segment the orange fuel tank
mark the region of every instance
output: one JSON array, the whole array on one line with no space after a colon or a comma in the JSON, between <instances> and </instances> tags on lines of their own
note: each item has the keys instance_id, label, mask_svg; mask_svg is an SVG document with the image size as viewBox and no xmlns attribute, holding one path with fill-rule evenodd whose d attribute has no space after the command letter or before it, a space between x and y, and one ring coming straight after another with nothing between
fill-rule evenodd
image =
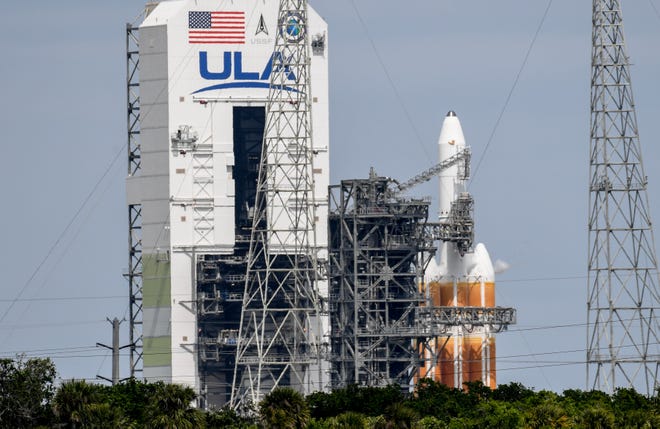
<instances>
[{"instance_id":1,"label":"orange fuel tank","mask_svg":"<svg viewBox=\"0 0 660 429\"><path fill-rule=\"evenodd\" d=\"M493 266L484 244L478 244L472 252L461 256L451 248L450 243L444 243L441 249L441 260L439 266L432 266L426 276L426 286L430 303L434 306L457 307L495 307L495 283ZM495 338L488 328L473 328L469 332L461 326L452 328L450 338L436 338L434 346L438 364L433 365L434 359L425 359L426 363L419 377L427 377L452 387L463 387L463 382L480 381L492 388L496 388L496 355Z\"/></svg>"}]
</instances>

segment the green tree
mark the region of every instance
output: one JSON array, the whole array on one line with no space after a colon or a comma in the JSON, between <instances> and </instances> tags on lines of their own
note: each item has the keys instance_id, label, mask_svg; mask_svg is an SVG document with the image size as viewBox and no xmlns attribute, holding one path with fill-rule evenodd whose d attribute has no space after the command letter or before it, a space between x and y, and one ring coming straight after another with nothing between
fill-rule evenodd
<instances>
[{"instance_id":1,"label":"green tree","mask_svg":"<svg viewBox=\"0 0 660 429\"><path fill-rule=\"evenodd\" d=\"M568 414L566 409L553 400L548 400L529 409L525 415L525 425L530 429L567 429L575 427L575 422Z\"/></svg>"},{"instance_id":2,"label":"green tree","mask_svg":"<svg viewBox=\"0 0 660 429\"><path fill-rule=\"evenodd\" d=\"M223 428L232 429L244 429L250 427L251 422L249 419L239 416L237 412L230 408L226 407L219 410L211 410L206 413L206 425L207 429Z\"/></svg>"},{"instance_id":3,"label":"green tree","mask_svg":"<svg viewBox=\"0 0 660 429\"><path fill-rule=\"evenodd\" d=\"M307 429L333 429L332 422L334 418L325 418L319 419L311 418L309 423L307 427Z\"/></svg>"},{"instance_id":4,"label":"green tree","mask_svg":"<svg viewBox=\"0 0 660 429\"><path fill-rule=\"evenodd\" d=\"M598 406L608 409L611 409L612 401L608 394L603 392L594 390L592 391L584 391L572 389L564 391L563 396L565 401L572 402L578 411L583 411L588 408Z\"/></svg>"},{"instance_id":5,"label":"green tree","mask_svg":"<svg viewBox=\"0 0 660 429\"><path fill-rule=\"evenodd\" d=\"M378 423L375 427L375 429L412 429L414 424L419 418L418 414L411 408L401 403L396 403L387 407L383 415L384 418L382 422Z\"/></svg>"},{"instance_id":6,"label":"green tree","mask_svg":"<svg viewBox=\"0 0 660 429\"><path fill-rule=\"evenodd\" d=\"M470 395L460 389L451 388L445 385L430 379L423 379L418 382L415 396L408 401L408 405L415 410L422 416L434 416L446 422L453 418L458 417L475 408L479 401L478 395Z\"/></svg>"},{"instance_id":7,"label":"green tree","mask_svg":"<svg viewBox=\"0 0 660 429\"><path fill-rule=\"evenodd\" d=\"M106 397L105 401L110 404L112 408L121 410L126 419L137 427L146 427L146 410L151 399L155 393L157 384L144 381L139 381L131 377L130 379L110 387L106 391Z\"/></svg>"},{"instance_id":8,"label":"green tree","mask_svg":"<svg viewBox=\"0 0 660 429\"><path fill-rule=\"evenodd\" d=\"M431 416L426 416L415 423L413 427L415 429L447 429L447 425L441 420L435 417Z\"/></svg>"},{"instance_id":9,"label":"green tree","mask_svg":"<svg viewBox=\"0 0 660 429\"><path fill-rule=\"evenodd\" d=\"M56 376L55 366L50 359L33 358L25 360L22 356L15 359L0 359L0 428L21 428L34 427L40 425L49 425L51 418L49 403L54 393L54 380Z\"/></svg>"},{"instance_id":10,"label":"green tree","mask_svg":"<svg viewBox=\"0 0 660 429\"><path fill-rule=\"evenodd\" d=\"M613 429L616 427L615 422L615 417L612 411L601 406L592 406L584 410L581 416L581 425L586 429Z\"/></svg>"},{"instance_id":11,"label":"green tree","mask_svg":"<svg viewBox=\"0 0 660 429\"><path fill-rule=\"evenodd\" d=\"M58 423L67 428L80 428L86 426L86 418L90 416L90 405L102 403L104 396L102 391L104 387L100 385L87 383L83 380L71 380L61 384L54 397L52 406Z\"/></svg>"},{"instance_id":12,"label":"green tree","mask_svg":"<svg viewBox=\"0 0 660 429\"><path fill-rule=\"evenodd\" d=\"M108 403L92 403L90 404L86 404L81 411L80 418L81 426L79 427L101 429L107 429L126 428L130 426L129 420L122 413L121 409L113 407Z\"/></svg>"},{"instance_id":13,"label":"green tree","mask_svg":"<svg viewBox=\"0 0 660 429\"><path fill-rule=\"evenodd\" d=\"M362 387L355 385L350 385L344 388L337 389L329 393L317 392L308 396L307 399L312 417L317 418L333 417L345 412L351 411L361 413L367 416L378 416L389 406L393 404L402 402L404 399L401 389L398 385L392 385L385 387Z\"/></svg>"},{"instance_id":14,"label":"green tree","mask_svg":"<svg viewBox=\"0 0 660 429\"><path fill-rule=\"evenodd\" d=\"M364 415L359 413L349 411L341 414L334 418L330 419L328 427L330 429L367 429L367 421Z\"/></svg>"},{"instance_id":15,"label":"green tree","mask_svg":"<svg viewBox=\"0 0 660 429\"><path fill-rule=\"evenodd\" d=\"M521 412L512 405L504 402L494 401L486 401L479 405L476 414L478 417L474 418L478 428L485 429L511 429L523 427L523 417Z\"/></svg>"},{"instance_id":16,"label":"green tree","mask_svg":"<svg viewBox=\"0 0 660 429\"><path fill-rule=\"evenodd\" d=\"M653 410L652 399L638 393L633 388L618 388L612 396L612 406L615 414L616 424L617 428L636 428L653 427Z\"/></svg>"},{"instance_id":17,"label":"green tree","mask_svg":"<svg viewBox=\"0 0 660 429\"><path fill-rule=\"evenodd\" d=\"M535 395L534 391L524 386L520 383L514 382L510 382L512 383L499 385L496 389L492 391L492 398L501 401L510 403L517 402L521 402Z\"/></svg>"},{"instance_id":18,"label":"green tree","mask_svg":"<svg viewBox=\"0 0 660 429\"><path fill-rule=\"evenodd\" d=\"M471 400L475 403L480 401L489 399L492 395L492 391L489 386L484 385L482 381L472 381L470 382L464 382L463 384L465 387Z\"/></svg>"},{"instance_id":19,"label":"green tree","mask_svg":"<svg viewBox=\"0 0 660 429\"><path fill-rule=\"evenodd\" d=\"M451 419L447 425L447 429L476 429L480 427L475 422L470 419L465 417L460 417L462 418L457 418Z\"/></svg>"},{"instance_id":20,"label":"green tree","mask_svg":"<svg viewBox=\"0 0 660 429\"><path fill-rule=\"evenodd\" d=\"M173 384L167 384L162 382L154 383L154 389L153 394L150 398L146 410L146 427L162 429L196 429L205 427L205 417L202 412L192 407L192 402L196 399L196 395L193 389L189 387Z\"/></svg>"},{"instance_id":21,"label":"green tree","mask_svg":"<svg viewBox=\"0 0 660 429\"><path fill-rule=\"evenodd\" d=\"M268 429L301 429L306 428L310 420L310 411L307 403L303 395L293 389L284 387L286 388L277 388L264 397L259 406L260 416L263 423Z\"/></svg>"}]
</instances>

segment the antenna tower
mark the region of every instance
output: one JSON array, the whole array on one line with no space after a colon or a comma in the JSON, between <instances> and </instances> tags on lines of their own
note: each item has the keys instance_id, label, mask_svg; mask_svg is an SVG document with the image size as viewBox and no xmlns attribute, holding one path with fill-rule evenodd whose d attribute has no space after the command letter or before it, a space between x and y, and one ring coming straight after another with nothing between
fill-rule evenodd
<instances>
[{"instance_id":1,"label":"antenna tower","mask_svg":"<svg viewBox=\"0 0 660 429\"><path fill-rule=\"evenodd\" d=\"M593 0L593 32L591 98L591 120L588 287L587 388L613 392L616 387L633 387L642 393L652 394L657 385L659 361L658 349L660 328L656 313L659 307L657 263L647 195L647 180L643 168L630 76L630 66L624 40L622 11L619 0Z\"/></svg>"},{"instance_id":2,"label":"antenna tower","mask_svg":"<svg viewBox=\"0 0 660 429\"><path fill-rule=\"evenodd\" d=\"M280 0L278 21L268 101L266 107L266 123L259 171L245 287L236 359L231 404L235 408L258 403L263 396L279 386L287 386L304 393L321 388L320 341L320 302L318 296L318 249L316 245L314 195L309 41L308 36L308 9L306 0Z\"/></svg>"}]
</instances>

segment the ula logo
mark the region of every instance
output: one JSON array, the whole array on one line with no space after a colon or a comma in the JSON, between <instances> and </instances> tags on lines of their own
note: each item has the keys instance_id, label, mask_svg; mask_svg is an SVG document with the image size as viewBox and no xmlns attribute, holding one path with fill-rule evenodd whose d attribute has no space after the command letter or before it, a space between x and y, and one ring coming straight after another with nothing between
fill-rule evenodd
<instances>
[{"instance_id":1,"label":"ula logo","mask_svg":"<svg viewBox=\"0 0 660 429\"><path fill-rule=\"evenodd\" d=\"M274 70L277 72L284 70L288 80L295 81L296 77L294 73L285 62L282 53L278 52L274 52L261 72L244 70L243 65L243 52L224 52L223 57L223 64L222 68L214 69L209 70L208 59L208 53L205 51L199 51L199 68L200 76L207 80L223 81L234 80L231 82L221 83L213 85L197 90L193 94L214 90L236 88L270 88L270 78ZM294 87L283 86L282 89L289 91L297 91Z\"/></svg>"}]
</instances>

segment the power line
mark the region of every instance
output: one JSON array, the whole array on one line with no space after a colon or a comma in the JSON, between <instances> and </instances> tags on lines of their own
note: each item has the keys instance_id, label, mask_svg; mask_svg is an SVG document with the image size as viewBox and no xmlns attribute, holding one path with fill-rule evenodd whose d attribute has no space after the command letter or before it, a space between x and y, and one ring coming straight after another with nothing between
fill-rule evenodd
<instances>
[{"instance_id":1,"label":"power line","mask_svg":"<svg viewBox=\"0 0 660 429\"><path fill-rule=\"evenodd\" d=\"M656 6L653 2L652 0L648 0L649 3L655 14L658 19L660 19L660 12Z\"/></svg>"},{"instance_id":2,"label":"power line","mask_svg":"<svg viewBox=\"0 0 660 429\"><path fill-rule=\"evenodd\" d=\"M52 323L54 322L47 322L35 324L6 325L0 326L0 330L3 329L8 329L12 330L19 329L45 328L52 327L73 326L90 325L88 324L104 323L106 320L92 320L88 321L62 322Z\"/></svg>"},{"instance_id":3,"label":"power line","mask_svg":"<svg viewBox=\"0 0 660 429\"><path fill-rule=\"evenodd\" d=\"M87 205L96 191L109 173L110 172L124 150L124 146L119 150L104 172L94 185L91 190L84 199L82 203L67 224L56 240L52 245L45 256L41 261L21 288L19 293L16 298L16 299L12 300L9 306L0 317L0 323L2 323L17 301L16 300L21 298L30 284L45 264L74 223L83 210Z\"/></svg>"},{"instance_id":4,"label":"power line","mask_svg":"<svg viewBox=\"0 0 660 429\"><path fill-rule=\"evenodd\" d=\"M49 249L46 255L37 266L20 290L16 298L9 300L10 304L9 306L0 317L0 325L15 305L20 300L30 284L41 270L45 264L50 258L60 243L64 238L89 202L97 191L101 184L108 175L122 154L124 153L126 147L123 143L117 153L115 154L110 163L101 176L96 182L79 207L60 234L56 240ZM143 118L149 115L154 107L152 107L143 113L141 117ZM181 60L177 66L177 70L174 70L173 74L177 73L185 61ZM187 55L186 64L191 61L191 56ZM158 97L167 89L166 85L161 91ZM221 5L227 0L221 0L219 5ZM188 48L190 53L192 48ZM3 299L2 302L8 302ZM143 14L142 12L138 17ZM26 302L30 302L28 299Z\"/></svg>"},{"instance_id":5,"label":"power line","mask_svg":"<svg viewBox=\"0 0 660 429\"><path fill-rule=\"evenodd\" d=\"M527 282L539 282L548 281L571 280L580 280L587 279L587 275L575 276L542 277L532 278L513 279L501 280L497 280L497 284L504 283Z\"/></svg>"},{"instance_id":6,"label":"power line","mask_svg":"<svg viewBox=\"0 0 660 429\"><path fill-rule=\"evenodd\" d=\"M123 295L119 296L115 295L113 296L82 296L60 297L29 298L15 300L17 302L46 302L69 301L93 301L98 300L123 299L127 297ZM10 302L15 301L11 299L0 299L0 302Z\"/></svg>"},{"instance_id":7,"label":"power line","mask_svg":"<svg viewBox=\"0 0 660 429\"><path fill-rule=\"evenodd\" d=\"M598 324L602 324L602 322L595 323L581 322L575 322L577 323L563 324L551 325L531 327L526 328L514 329L509 329L504 332L516 332L527 331L544 330L564 328L575 327L584 327L593 326ZM658 319L659 316L654 316L650 317L637 317L622 319L619 321L623 322L627 322L643 320L649 320Z\"/></svg>"},{"instance_id":8,"label":"power line","mask_svg":"<svg viewBox=\"0 0 660 429\"><path fill-rule=\"evenodd\" d=\"M47 302L70 301L91 301L121 299L125 299L126 295L109 295L105 296L79 296L57 297L28 298L12 299L0 299L0 303L13 302L19 303L22 302ZM506 283L528 282L529 283L533 282L556 281L567 280L584 279L588 276L560 276L558 277L548 277L526 278L499 280L497 280L497 284ZM171 297L180 296L189 296L186 294L172 294ZM143 296L148 297L148 294Z\"/></svg>"},{"instance_id":9,"label":"power line","mask_svg":"<svg viewBox=\"0 0 660 429\"><path fill-rule=\"evenodd\" d=\"M35 349L27 351L23 350L19 351L10 351L0 352L1 355L10 356L14 356L18 355L18 356L29 353L46 352L70 351L86 349L93 349L96 347L84 345L86 346L73 346L54 348L39 349Z\"/></svg>"},{"instance_id":10,"label":"power line","mask_svg":"<svg viewBox=\"0 0 660 429\"><path fill-rule=\"evenodd\" d=\"M474 168L470 183L472 183L476 177L482 163L491 144L505 112L508 107L510 101L515 90L535 44L548 15L550 9L554 0L549 0L546 8L530 44L510 90L503 105L489 138L480 157L475 169Z\"/></svg>"},{"instance_id":11,"label":"power line","mask_svg":"<svg viewBox=\"0 0 660 429\"><path fill-rule=\"evenodd\" d=\"M69 353L79 353L86 350L97 353L98 349L94 346L80 346L78 347L70 347L47 349L39 349L28 351L17 351L0 353L0 356L13 356L17 354L21 354L27 357L47 357L51 355L59 355ZM497 360L541 356L562 355L587 352L587 348L580 348L578 349L556 350L543 352L505 355L498 355ZM175 350L173 351L168 348L161 351L154 351L153 355L165 355L178 353L185 354L189 354L190 350ZM87 354L78 357L100 357L105 356L102 354ZM635 348L635 344L623 345L617 348L619 349ZM598 348L598 350L609 350L609 346ZM648 345L657 346L660 344L656 342ZM465 359L464 361L480 361L480 359L474 360ZM75 357L78 355L70 355L69 357ZM121 356L128 356L128 352L125 354ZM586 363L586 361L581 362Z\"/></svg>"},{"instance_id":12,"label":"power line","mask_svg":"<svg viewBox=\"0 0 660 429\"><path fill-rule=\"evenodd\" d=\"M109 295L107 296L80 296L58 297L29 298L25 298L16 300L18 302L46 302L69 301L92 301L101 300L120 299L124 299L127 297L124 295ZM170 297L189 297L189 294L171 294ZM15 300L11 299L0 299L0 303L5 302L11 302ZM142 296L149 297L153 296L156 297L161 296L157 294L152 295L148 294Z\"/></svg>"},{"instance_id":13,"label":"power line","mask_svg":"<svg viewBox=\"0 0 660 429\"><path fill-rule=\"evenodd\" d=\"M395 84L378 50L365 22L360 13L354 1L355 0L349 0L370 44L379 63L403 111L414 133L416 138L424 153L428 160L431 158L415 125L411 115L404 102L402 97Z\"/></svg>"}]
</instances>

